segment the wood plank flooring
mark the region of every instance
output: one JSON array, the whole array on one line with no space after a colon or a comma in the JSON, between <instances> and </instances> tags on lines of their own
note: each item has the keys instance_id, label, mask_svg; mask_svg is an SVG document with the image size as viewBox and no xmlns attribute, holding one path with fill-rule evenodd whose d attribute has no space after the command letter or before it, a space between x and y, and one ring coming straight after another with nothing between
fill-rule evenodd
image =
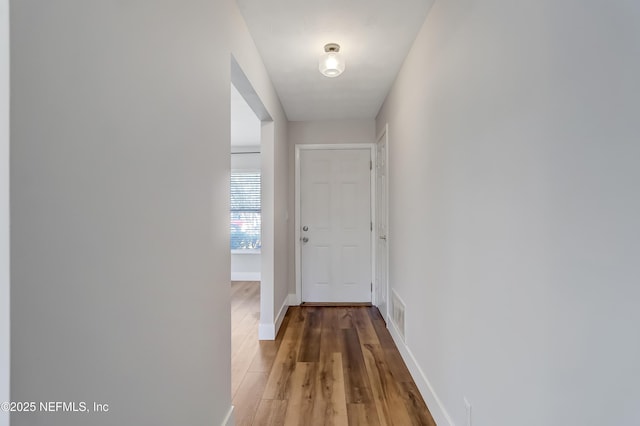
<instances>
[{"instance_id":1,"label":"wood plank flooring","mask_svg":"<svg viewBox=\"0 0 640 426\"><path fill-rule=\"evenodd\" d=\"M258 341L257 330L259 318L259 282L232 282L232 395L237 425L337 425L395 425L402 426L435 424L393 341L376 307L290 307L275 341Z\"/></svg>"}]
</instances>

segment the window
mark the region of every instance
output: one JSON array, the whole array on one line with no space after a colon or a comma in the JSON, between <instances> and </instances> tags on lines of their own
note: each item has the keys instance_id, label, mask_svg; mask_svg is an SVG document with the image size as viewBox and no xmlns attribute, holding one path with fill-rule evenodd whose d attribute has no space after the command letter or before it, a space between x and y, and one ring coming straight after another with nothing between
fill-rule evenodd
<instances>
[{"instance_id":1,"label":"window","mask_svg":"<svg viewBox=\"0 0 640 426\"><path fill-rule=\"evenodd\" d=\"M261 192L260 171L232 171L230 183L230 210L231 250L253 250L261 248Z\"/></svg>"}]
</instances>

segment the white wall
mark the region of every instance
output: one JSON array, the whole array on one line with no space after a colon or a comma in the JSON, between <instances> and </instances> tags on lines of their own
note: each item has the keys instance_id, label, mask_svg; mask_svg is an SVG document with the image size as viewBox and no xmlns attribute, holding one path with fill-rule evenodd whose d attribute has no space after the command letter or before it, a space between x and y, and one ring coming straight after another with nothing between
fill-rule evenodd
<instances>
[{"instance_id":1,"label":"white wall","mask_svg":"<svg viewBox=\"0 0 640 426\"><path fill-rule=\"evenodd\" d=\"M12 398L16 401L96 401L110 404L109 414L37 413L12 415L12 425L221 425L230 408L230 336L229 285L229 204L229 1L189 0L178 2L88 2L81 0L54 2L49 0L11 3L11 102L12 324Z\"/></svg>"},{"instance_id":2,"label":"white wall","mask_svg":"<svg viewBox=\"0 0 640 426\"><path fill-rule=\"evenodd\" d=\"M257 116L262 120L261 143L262 203L262 249L260 338L274 338L286 309L288 297L287 269L288 265L287 249L288 241L288 182L287 119L275 90L253 40L234 1L231 15L232 33L232 54L249 87L236 87L240 93L252 99L246 99L250 106L263 110Z\"/></svg>"},{"instance_id":3,"label":"white wall","mask_svg":"<svg viewBox=\"0 0 640 426\"><path fill-rule=\"evenodd\" d=\"M372 143L376 142L375 131L375 119L353 119L351 120L311 121L303 121L289 122L289 208L290 212L295 212L295 144L337 144ZM295 294L296 290L295 271L295 264L293 260L295 256L295 221L293 216L290 220L288 254L291 260L288 273L289 290L290 294Z\"/></svg>"},{"instance_id":4,"label":"white wall","mask_svg":"<svg viewBox=\"0 0 640 426\"><path fill-rule=\"evenodd\" d=\"M466 425L463 396L472 403L473 426L582 425L640 425L638 378L640 374L639 304L640 200L638 193L640 149L639 136L640 76L640 3L629 1L549 1L527 2L450 0L435 3L377 119L378 131L389 121L390 191L390 283L407 304L407 345L456 425ZM448 424L440 407L430 406L440 424Z\"/></svg>"},{"instance_id":5,"label":"white wall","mask_svg":"<svg viewBox=\"0 0 640 426\"><path fill-rule=\"evenodd\" d=\"M325 144L348 143L370 143L375 142L375 121L372 119L360 119L358 120L320 121L298 121L289 123L289 137L291 150L295 152L295 144Z\"/></svg>"},{"instance_id":6,"label":"white wall","mask_svg":"<svg viewBox=\"0 0 640 426\"><path fill-rule=\"evenodd\" d=\"M262 265L261 260L261 253L256 253L232 252L231 257L231 281L261 281L261 269Z\"/></svg>"},{"instance_id":7,"label":"white wall","mask_svg":"<svg viewBox=\"0 0 640 426\"><path fill-rule=\"evenodd\" d=\"M10 379L10 279L9 268L10 264L9 245L10 239L9 228L9 19L8 0L0 0L0 402L9 401ZM9 413L0 411L0 426L9 426Z\"/></svg>"},{"instance_id":8,"label":"white wall","mask_svg":"<svg viewBox=\"0 0 640 426\"><path fill-rule=\"evenodd\" d=\"M231 162L231 170L248 170L253 171L260 170L261 165L260 146L256 146L254 147L247 147L242 150L236 151L236 148L232 147Z\"/></svg>"}]
</instances>

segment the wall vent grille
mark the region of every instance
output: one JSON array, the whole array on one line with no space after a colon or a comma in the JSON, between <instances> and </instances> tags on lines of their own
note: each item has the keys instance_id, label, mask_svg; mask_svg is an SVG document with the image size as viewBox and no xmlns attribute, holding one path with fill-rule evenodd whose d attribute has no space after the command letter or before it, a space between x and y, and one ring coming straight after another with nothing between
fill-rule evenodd
<instances>
[{"instance_id":1,"label":"wall vent grille","mask_svg":"<svg viewBox=\"0 0 640 426\"><path fill-rule=\"evenodd\" d=\"M399 333L403 341L405 341L405 304L394 290L392 290L391 313L391 319L396 329Z\"/></svg>"}]
</instances>

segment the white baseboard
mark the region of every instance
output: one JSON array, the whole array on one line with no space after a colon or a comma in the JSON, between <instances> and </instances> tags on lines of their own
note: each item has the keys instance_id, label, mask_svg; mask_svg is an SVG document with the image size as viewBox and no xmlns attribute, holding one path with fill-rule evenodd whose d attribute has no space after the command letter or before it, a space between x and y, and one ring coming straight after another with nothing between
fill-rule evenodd
<instances>
[{"instance_id":1,"label":"white baseboard","mask_svg":"<svg viewBox=\"0 0 640 426\"><path fill-rule=\"evenodd\" d=\"M232 405L229 410L225 418L222 423L222 426L235 426L234 406Z\"/></svg>"},{"instance_id":2,"label":"white baseboard","mask_svg":"<svg viewBox=\"0 0 640 426\"><path fill-rule=\"evenodd\" d=\"M296 306L300 304L300 303L298 300L297 294L293 293L288 295L288 305L291 306Z\"/></svg>"},{"instance_id":3,"label":"white baseboard","mask_svg":"<svg viewBox=\"0 0 640 426\"><path fill-rule=\"evenodd\" d=\"M282 324L284 318L288 309L289 305L288 300L288 296L283 302L283 303L276 317L275 323L274 338L275 339Z\"/></svg>"},{"instance_id":4,"label":"white baseboard","mask_svg":"<svg viewBox=\"0 0 640 426\"><path fill-rule=\"evenodd\" d=\"M259 340L275 340L275 325L273 324L265 324L259 323L258 328Z\"/></svg>"},{"instance_id":5,"label":"white baseboard","mask_svg":"<svg viewBox=\"0 0 640 426\"><path fill-rule=\"evenodd\" d=\"M393 321L389 321L388 328L397 347L412 376L437 425L442 425L455 426L455 425L435 391L409 348L404 342Z\"/></svg>"},{"instance_id":6,"label":"white baseboard","mask_svg":"<svg viewBox=\"0 0 640 426\"><path fill-rule=\"evenodd\" d=\"M261 281L261 273L259 272L231 272L231 281Z\"/></svg>"},{"instance_id":7,"label":"white baseboard","mask_svg":"<svg viewBox=\"0 0 640 426\"><path fill-rule=\"evenodd\" d=\"M259 340L275 340L275 339L280 328L289 305L288 301L290 297L286 297L275 319L274 323L270 324L259 324L258 328L259 336Z\"/></svg>"}]
</instances>

